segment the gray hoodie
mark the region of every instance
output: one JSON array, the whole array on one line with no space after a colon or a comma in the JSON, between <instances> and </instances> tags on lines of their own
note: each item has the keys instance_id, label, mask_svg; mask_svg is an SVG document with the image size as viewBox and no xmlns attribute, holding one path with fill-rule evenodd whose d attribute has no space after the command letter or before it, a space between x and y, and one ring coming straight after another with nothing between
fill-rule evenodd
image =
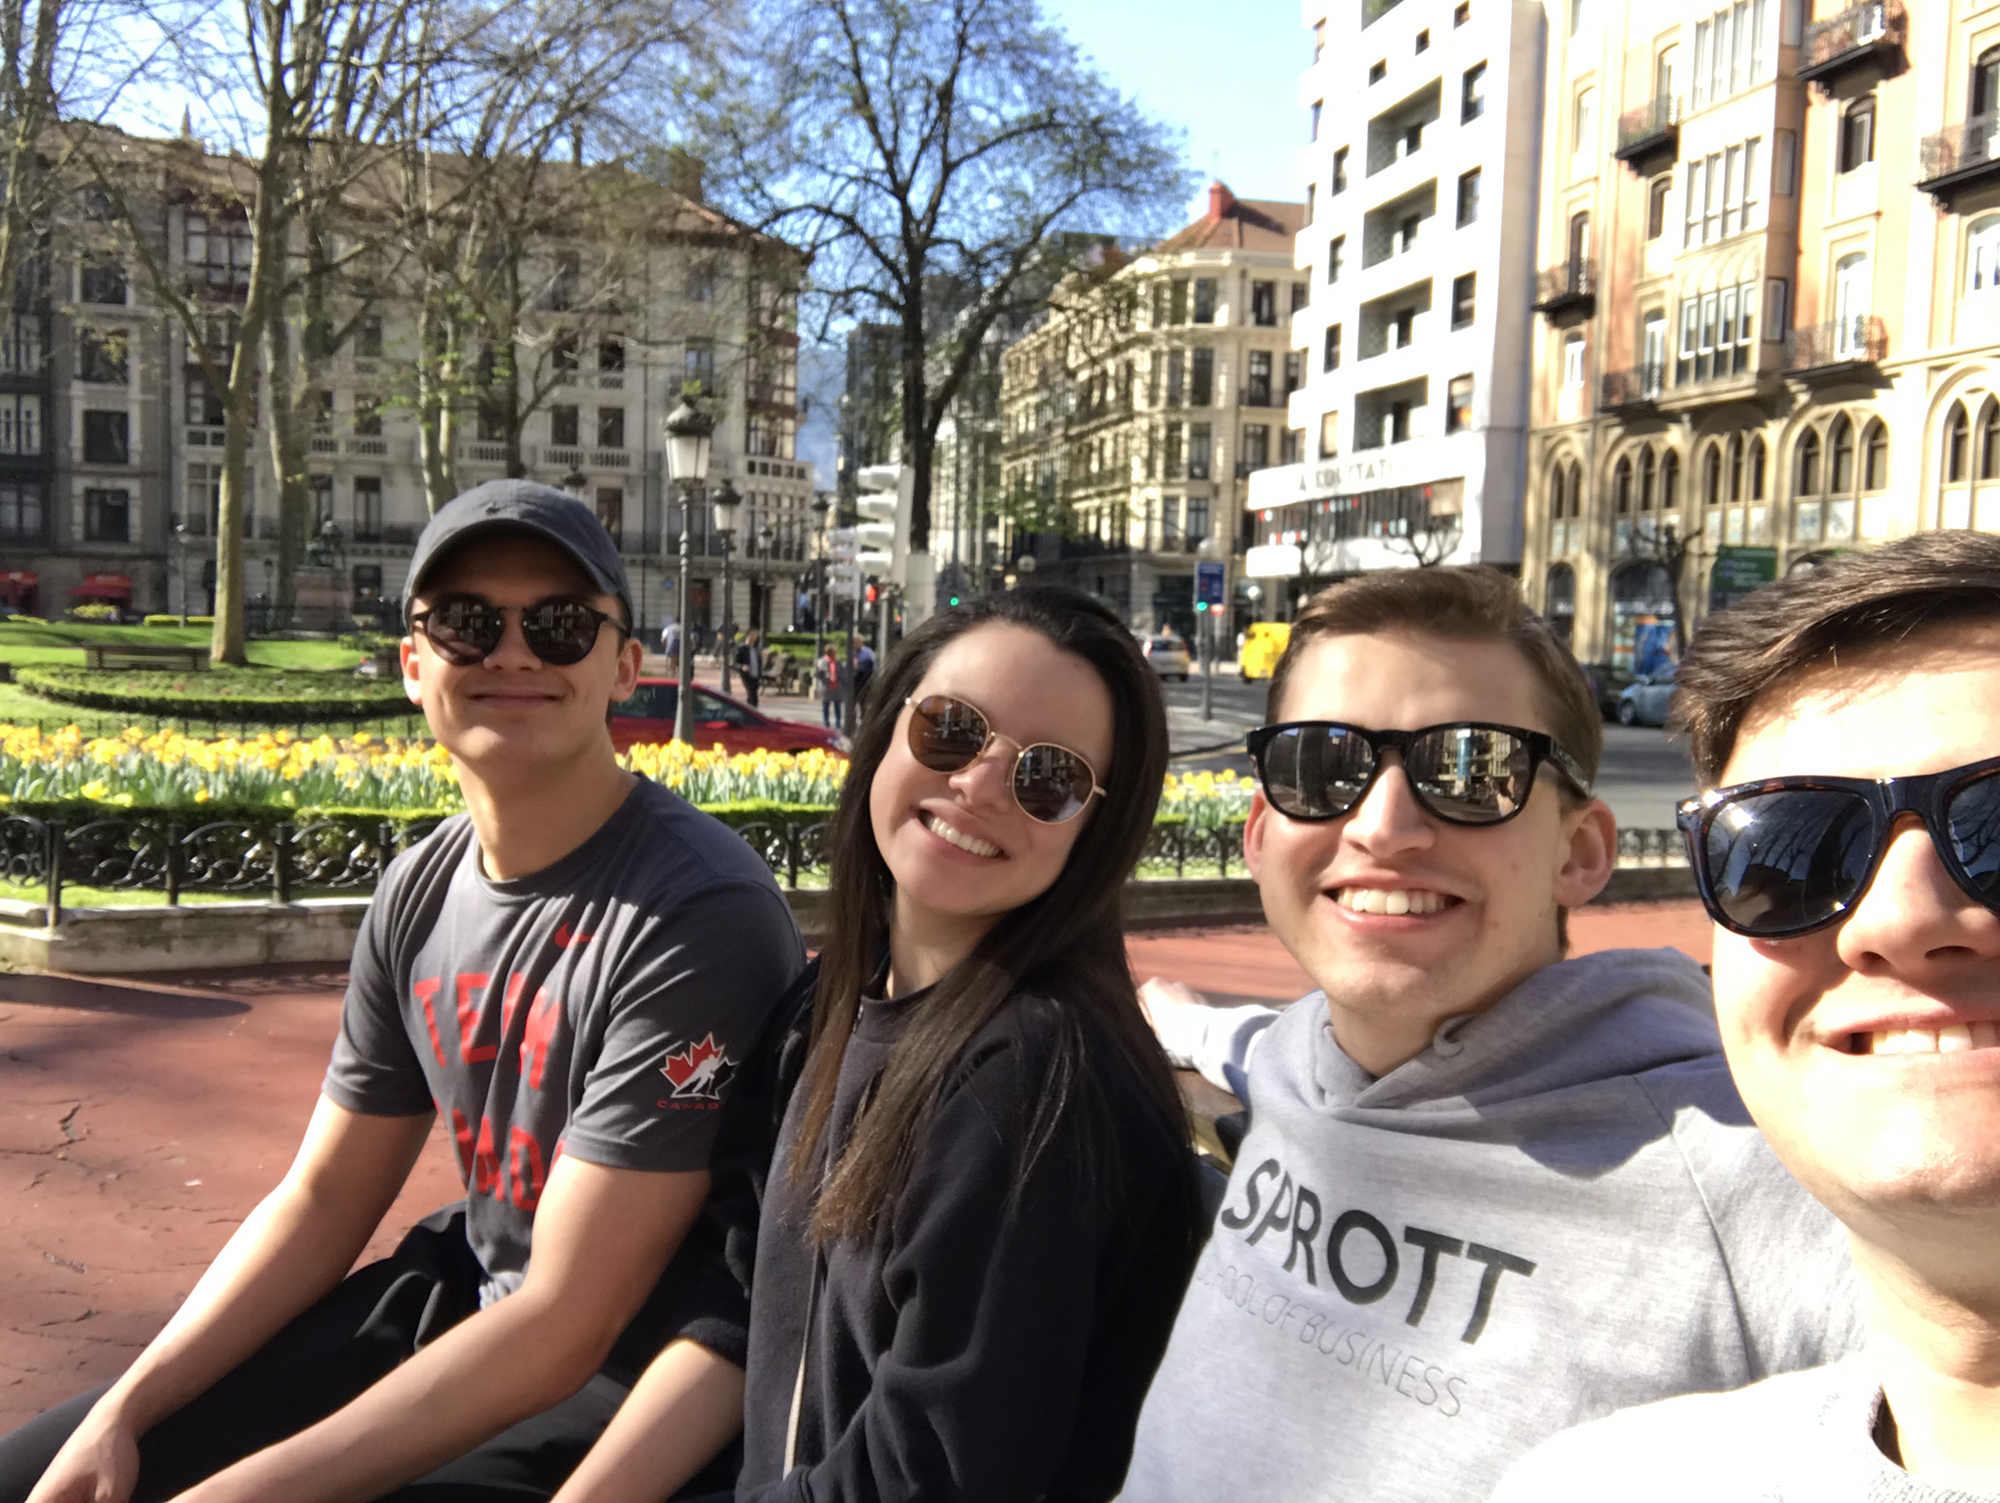
<instances>
[{"instance_id":1,"label":"gray hoodie","mask_svg":"<svg viewBox=\"0 0 2000 1503\"><path fill-rule=\"evenodd\" d=\"M1845 1234L1777 1162L1740 1103L1722 1059L1705 977L1683 954L1662 950L1602 952L1545 968L1485 1012L1447 1021L1423 1053L1379 1079L1358 1068L1334 1043L1322 993L1302 1000L1265 1029L1247 1069L1252 1123L1142 1417L1123 1497L1134 1501L1380 1503L1484 1500L1513 1458L1555 1431L1625 1406L1690 1391L1727 1389L1841 1356L1860 1342Z\"/></svg>"}]
</instances>

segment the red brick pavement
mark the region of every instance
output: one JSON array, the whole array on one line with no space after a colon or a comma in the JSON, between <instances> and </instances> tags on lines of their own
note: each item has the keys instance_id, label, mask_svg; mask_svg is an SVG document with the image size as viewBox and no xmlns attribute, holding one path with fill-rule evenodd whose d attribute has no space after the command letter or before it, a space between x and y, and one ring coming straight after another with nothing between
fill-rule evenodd
<instances>
[{"instance_id":1,"label":"red brick pavement","mask_svg":"<svg viewBox=\"0 0 2000 1503\"><path fill-rule=\"evenodd\" d=\"M273 969L129 980L0 974L0 1433L61 1398L114 1376L163 1322L249 1208L279 1180L312 1107L336 1025L343 975L330 969ZM1290 999L1311 988L1289 956L1260 928L1137 934L1128 942L1135 973L1170 975L1225 998ZM1707 932L1696 905L1685 903L1581 911L1571 921L1576 949L1673 944L1707 960ZM437 1131L369 1255L383 1251L413 1220L459 1195L459 1180L448 1146Z\"/></svg>"}]
</instances>

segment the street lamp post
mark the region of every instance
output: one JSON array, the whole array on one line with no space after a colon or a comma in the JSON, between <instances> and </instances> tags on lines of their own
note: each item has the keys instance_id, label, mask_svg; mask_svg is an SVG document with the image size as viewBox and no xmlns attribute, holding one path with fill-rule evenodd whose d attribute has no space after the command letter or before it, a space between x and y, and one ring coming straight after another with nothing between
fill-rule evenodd
<instances>
[{"instance_id":1,"label":"street lamp post","mask_svg":"<svg viewBox=\"0 0 2000 1503\"><path fill-rule=\"evenodd\" d=\"M726 476L712 496L712 513L714 529L720 538L722 549L722 623L719 677L721 691L727 695L730 685L730 658L734 650L730 561L735 523L735 511L742 498Z\"/></svg>"},{"instance_id":2,"label":"street lamp post","mask_svg":"<svg viewBox=\"0 0 2000 1503\"><path fill-rule=\"evenodd\" d=\"M817 539L816 590L814 605L815 635L814 664L816 669L824 652L825 617L827 608L826 573L826 523L831 503L825 492L818 493L811 505L815 520L815 531Z\"/></svg>"},{"instance_id":3,"label":"street lamp post","mask_svg":"<svg viewBox=\"0 0 2000 1503\"><path fill-rule=\"evenodd\" d=\"M180 612L181 624L184 628L188 623L187 549L188 531L185 522L175 523L173 530L176 542L176 562L180 588Z\"/></svg>"},{"instance_id":4,"label":"street lamp post","mask_svg":"<svg viewBox=\"0 0 2000 1503\"><path fill-rule=\"evenodd\" d=\"M687 397L663 420L669 476L682 490L683 518L679 547L679 597L677 606L680 622L674 738L691 746L690 719L692 676L692 575L691 526L695 498L706 477L715 418L699 409L692 397Z\"/></svg>"},{"instance_id":5,"label":"street lamp post","mask_svg":"<svg viewBox=\"0 0 2000 1503\"><path fill-rule=\"evenodd\" d=\"M1203 639L1201 715L1204 721L1213 720L1213 672L1217 646L1215 630L1216 607L1201 613L1197 623ZM1198 556L1204 559L1212 557L1218 550L1212 534L1201 539L1198 548ZM1225 573L1225 599L1227 594Z\"/></svg>"}]
</instances>

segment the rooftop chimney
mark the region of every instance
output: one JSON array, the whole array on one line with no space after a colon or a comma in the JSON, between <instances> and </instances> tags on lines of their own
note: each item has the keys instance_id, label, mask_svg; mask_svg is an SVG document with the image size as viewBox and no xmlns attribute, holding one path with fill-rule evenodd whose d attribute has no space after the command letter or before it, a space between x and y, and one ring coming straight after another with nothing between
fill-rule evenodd
<instances>
[{"instance_id":1,"label":"rooftop chimney","mask_svg":"<svg viewBox=\"0 0 2000 1503\"><path fill-rule=\"evenodd\" d=\"M1209 190L1209 200L1208 219L1212 222L1218 222L1229 214L1236 204L1234 196L1225 184L1219 181L1212 181Z\"/></svg>"}]
</instances>

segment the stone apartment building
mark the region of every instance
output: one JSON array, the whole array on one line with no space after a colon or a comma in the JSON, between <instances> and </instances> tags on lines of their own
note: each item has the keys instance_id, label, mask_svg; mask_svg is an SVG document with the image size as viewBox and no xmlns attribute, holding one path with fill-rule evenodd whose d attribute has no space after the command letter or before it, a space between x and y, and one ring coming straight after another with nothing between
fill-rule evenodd
<instances>
[{"instance_id":1,"label":"stone apartment building","mask_svg":"<svg viewBox=\"0 0 2000 1503\"><path fill-rule=\"evenodd\" d=\"M1530 315L1543 41L1541 5L1524 0L1307 0L1302 16L1313 37L1313 57L1298 86L1311 130L1298 162L1309 204L1295 259L1311 293L1291 318L1291 343L1306 372L1286 415L1300 451L1250 480L1247 499L1254 535L1248 567L1269 586L1262 615L1288 615L1287 599L1354 572L1449 560L1515 567L1521 556Z\"/></svg>"},{"instance_id":2,"label":"stone apartment building","mask_svg":"<svg viewBox=\"0 0 2000 1503\"><path fill-rule=\"evenodd\" d=\"M1537 302L1525 587L1587 658L1651 666L1703 615L1759 583L1837 552L1935 527L2000 527L2000 3L1807 5L1800 0L1560 1L1551 5L1540 229L1552 280Z\"/></svg>"},{"instance_id":3,"label":"stone apartment building","mask_svg":"<svg viewBox=\"0 0 2000 1503\"><path fill-rule=\"evenodd\" d=\"M617 288L586 317L564 299L569 267L591 259L589 246L538 247L549 288L523 323L522 365L534 367L534 403L518 436L519 463L529 477L568 488L592 504L625 553L642 631L671 615L682 506L666 475L660 423L690 381L699 382L717 416L709 485L729 480L741 495L731 562L734 622L784 628L813 555L812 472L796 460L796 256L691 197L634 181L646 222L637 247L619 263ZM106 208L85 194L49 246L46 297L17 308L0 341L0 603L51 616L82 600L105 600L134 612L210 610L214 591L213 537L221 476L222 414L179 323L138 269L88 232ZM344 312L360 314L352 336L320 376L320 421L309 443L314 525L361 617L400 600L411 546L427 517L415 414L405 387L415 336L415 307L391 278ZM145 232L166 275L200 292L222 322L248 291L249 236L242 220L174 187L170 162ZM253 622L276 591L277 485L265 431L252 433L245 580ZM485 410L467 416L453 459L461 488L506 474L510 447ZM721 547L701 506L694 512L696 621L720 624ZM151 142L165 155L198 146Z\"/></svg>"},{"instance_id":4,"label":"stone apartment building","mask_svg":"<svg viewBox=\"0 0 2000 1503\"><path fill-rule=\"evenodd\" d=\"M1193 638L1195 562L1201 555L1225 560L1240 618L1248 609L1241 552L1247 489L1254 473L1295 458L1284 405L1303 379L1303 356L1291 348L1287 328L1308 291L1294 264L1294 241L1307 215L1301 204L1242 200L1215 182L1206 213L1167 239L1134 255L1108 255L1103 266L1068 281L1001 358L1002 481L1020 555L1032 559L1037 578L1068 582L1110 603L1136 631L1168 626Z\"/></svg>"}]
</instances>

